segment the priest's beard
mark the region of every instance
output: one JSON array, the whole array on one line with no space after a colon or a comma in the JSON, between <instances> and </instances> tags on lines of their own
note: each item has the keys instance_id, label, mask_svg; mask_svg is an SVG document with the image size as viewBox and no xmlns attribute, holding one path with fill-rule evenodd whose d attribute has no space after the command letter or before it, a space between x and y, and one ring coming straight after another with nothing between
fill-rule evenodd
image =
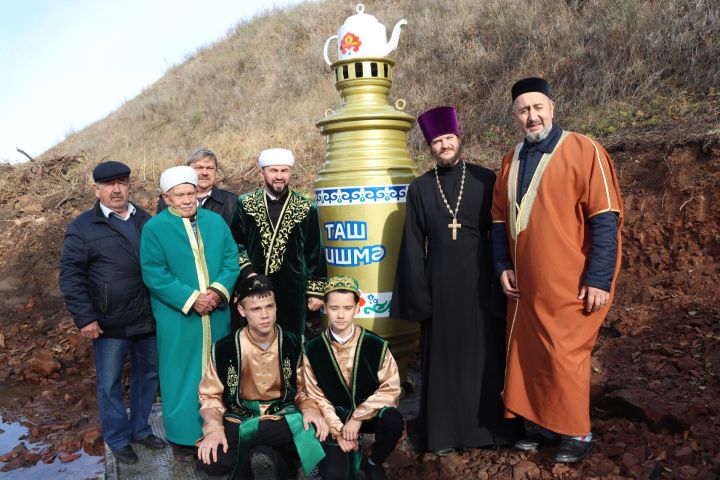
<instances>
[{"instance_id":1,"label":"priest's beard","mask_svg":"<svg viewBox=\"0 0 720 480\"><path fill-rule=\"evenodd\" d=\"M550 133L552 129L552 124L544 128L540 132L534 133L529 133L531 132L526 133L525 139L526 139L528 143L533 144L538 143L547 138Z\"/></svg>"},{"instance_id":2,"label":"priest's beard","mask_svg":"<svg viewBox=\"0 0 720 480\"><path fill-rule=\"evenodd\" d=\"M273 195L278 198L282 196L286 192L288 188L288 183L283 182L282 186L277 186L272 183L266 181L265 184L267 191Z\"/></svg>"},{"instance_id":3,"label":"priest's beard","mask_svg":"<svg viewBox=\"0 0 720 480\"><path fill-rule=\"evenodd\" d=\"M455 165L458 161L461 154L462 148L459 143L458 146L453 156L446 159L438 155L433 152L432 154L436 161L439 167L451 167Z\"/></svg>"}]
</instances>

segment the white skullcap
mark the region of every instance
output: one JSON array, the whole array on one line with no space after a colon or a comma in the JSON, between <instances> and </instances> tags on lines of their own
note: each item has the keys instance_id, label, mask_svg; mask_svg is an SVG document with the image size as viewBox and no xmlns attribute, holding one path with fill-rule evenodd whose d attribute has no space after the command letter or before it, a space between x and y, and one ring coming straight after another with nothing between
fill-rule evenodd
<instances>
[{"instance_id":1,"label":"white skullcap","mask_svg":"<svg viewBox=\"0 0 720 480\"><path fill-rule=\"evenodd\" d=\"M197 187L198 181L198 176L196 171L192 167L186 166L175 166L166 170L161 174L160 181L160 187L162 192L165 193L169 192L174 187L184 183L188 183Z\"/></svg>"},{"instance_id":2,"label":"white skullcap","mask_svg":"<svg viewBox=\"0 0 720 480\"><path fill-rule=\"evenodd\" d=\"M293 154L290 150L281 148L264 149L260 154L259 159L259 166L262 168L273 165L286 165L292 167L294 164L294 158Z\"/></svg>"}]
</instances>

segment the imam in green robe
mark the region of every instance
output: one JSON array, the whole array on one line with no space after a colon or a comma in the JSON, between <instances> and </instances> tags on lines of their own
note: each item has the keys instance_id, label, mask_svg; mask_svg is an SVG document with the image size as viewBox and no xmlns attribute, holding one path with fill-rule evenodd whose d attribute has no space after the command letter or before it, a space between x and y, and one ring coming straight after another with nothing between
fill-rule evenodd
<instances>
[{"instance_id":1,"label":"imam in green robe","mask_svg":"<svg viewBox=\"0 0 720 480\"><path fill-rule=\"evenodd\" d=\"M231 229L239 250L241 274L243 278L252 273L261 273L271 277L277 305L277 323L284 329L300 335L304 334L308 297L323 298L324 287L327 276L327 271L316 204L290 189L276 199L269 197L264 188L240 196Z\"/></svg>"},{"instance_id":2,"label":"imam in green robe","mask_svg":"<svg viewBox=\"0 0 720 480\"><path fill-rule=\"evenodd\" d=\"M206 368L212 343L228 334L230 321L228 301L239 273L237 246L224 219L210 210L198 209L194 221L181 217L176 209L168 207L146 223L141 238L141 263L143 279L150 292L152 308L157 324L157 344L161 393L163 402L163 416L167 440L180 445L193 445L202 434L202 419L199 413L198 386ZM193 304L201 293L205 293L212 288L224 301L209 315L199 315L193 309Z\"/></svg>"}]
</instances>

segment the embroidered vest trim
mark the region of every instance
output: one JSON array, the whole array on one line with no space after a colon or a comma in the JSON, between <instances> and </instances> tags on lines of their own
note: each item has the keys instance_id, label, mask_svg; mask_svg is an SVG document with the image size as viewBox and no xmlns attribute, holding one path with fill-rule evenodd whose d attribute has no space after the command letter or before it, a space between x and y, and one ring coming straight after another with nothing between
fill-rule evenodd
<instances>
[{"instance_id":1,"label":"embroidered vest trim","mask_svg":"<svg viewBox=\"0 0 720 480\"><path fill-rule=\"evenodd\" d=\"M240 329L233 334L225 337L213 345L212 353L218 375L224 387L223 400L227 410L226 415L235 416L243 420L254 417L253 409L246 400L241 399L240 379L242 353L240 346ZM280 398L270 402L266 414L271 415L281 415L296 411L294 402L297 390L296 385L296 378L297 370L302 360L302 339L291 332L284 332L280 326L276 326L278 335L279 365L281 377L282 393Z\"/></svg>"},{"instance_id":2,"label":"embroidered vest trim","mask_svg":"<svg viewBox=\"0 0 720 480\"><path fill-rule=\"evenodd\" d=\"M306 346L306 353L309 361L319 385L326 397L333 405L339 418L344 422L350 418L357 405L361 404L380 387L377 374L383 363L388 346L387 342L379 336L359 326L360 331L353 364L351 381L349 385L345 380L336 359L326 329L321 335L310 340Z\"/></svg>"}]
</instances>

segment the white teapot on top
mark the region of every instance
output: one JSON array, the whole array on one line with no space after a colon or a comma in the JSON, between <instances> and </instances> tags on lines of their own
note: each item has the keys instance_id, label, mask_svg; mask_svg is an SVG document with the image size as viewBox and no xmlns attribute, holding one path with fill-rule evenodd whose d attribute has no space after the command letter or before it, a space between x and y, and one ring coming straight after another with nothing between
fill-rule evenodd
<instances>
[{"instance_id":1,"label":"white teapot on top","mask_svg":"<svg viewBox=\"0 0 720 480\"><path fill-rule=\"evenodd\" d=\"M364 4L358 4L356 8L357 14L348 17L336 35L329 37L325 43L323 52L325 61L329 65L333 64L328 55L328 48L332 39L337 39L338 45L337 52L339 61L351 58L384 57L397 47L402 25L408 24L406 19L399 20L393 29L390 40L386 42L386 27L373 16L364 13Z\"/></svg>"}]
</instances>

